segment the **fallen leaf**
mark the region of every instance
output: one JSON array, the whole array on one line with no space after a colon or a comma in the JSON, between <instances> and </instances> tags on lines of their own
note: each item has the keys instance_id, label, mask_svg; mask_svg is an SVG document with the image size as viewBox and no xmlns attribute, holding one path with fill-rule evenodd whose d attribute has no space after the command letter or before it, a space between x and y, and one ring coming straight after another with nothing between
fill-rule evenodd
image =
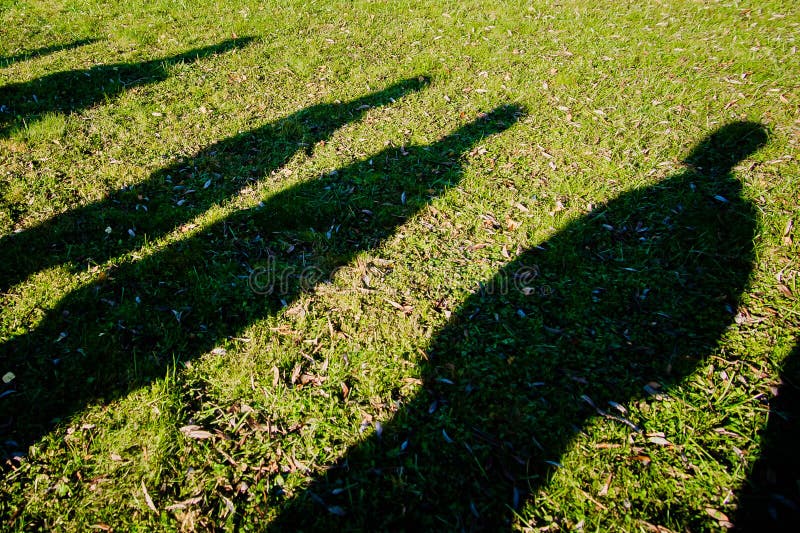
<instances>
[{"instance_id":1,"label":"fallen leaf","mask_svg":"<svg viewBox=\"0 0 800 533\"><path fill-rule=\"evenodd\" d=\"M622 405L616 402L612 401L608 401L609 405L618 411L623 414L627 414L627 409Z\"/></svg>"},{"instance_id":2,"label":"fallen leaf","mask_svg":"<svg viewBox=\"0 0 800 533\"><path fill-rule=\"evenodd\" d=\"M318 386L322 384L327 378L320 376L309 374L304 374L301 375L299 380L301 385L309 385Z\"/></svg>"},{"instance_id":3,"label":"fallen leaf","mask_svg":"<svg viewBox=\"0 0 800 533\"><path fill-rule=\"evenodd\" d=\"M598 496L606 496L610 487L611 482L613 478L613 473L609 473L603 486L599 492L598 491Z\"/></svg>"},{"instance_id":4,"label":"fallen leaf","mask_svg":"<svg viewBox=\"0 0 800 533\"><path fill-rule=\"evenodd\" d=\"M202 501L202 496L197 496L183 501L174 503L169 506L165 507L165 510L170 511L187 509L186 508L191 505L196 505Z\"/></svg>"},{"instance_id":5,"label":"fallen leaf","mask_svg":"<svg viewBox=\"0 0 800 533\"><path fill-rule=\"evenodd\" d=\"M294 366L290 379L290 383L294 384L296 383L300 375L302 368L301 364L299 363Z\"/></svg>"},{"instance_id":6,"label":"fallen leaf","mask_svg":"<svg viewBox=\"0 0 800 533\"><path fill-rule=\"evenodd\" d=\"M638 522L639 523L646 527L647 530L656 533L675 533L674 531L660 525L655 525L648 522L644 520L639 519Z\"/></svg>"},{"instance_id":7,"label":"fallen leaf","mask_svg":"<svg viewBox=\"0 0 800 533\"><path fill-rule=\"evenodd\" d=\"M188 426L181 427L180 430L187 438L191 438L200 440L212 438L213 434L209 432L196 425L186 425Z\"/></svg>"},{"instance_id":8,"label":"fallen leaf","mask_svg":"<svg viewBox=\"0 0 800 533\"><path fill-rule=\"evenodd\" d=\"M506 218L506 224L507 230L512 231L516 230L517 229L521 226L521 223L510 218Z\"/></svg>"},{"instance_id":9,"label":"fallen leaf","mask_svg":"<svg viewBox=\"0 0 800 533\"><path fill-rule=\"evenodd\" d=\"M413 310L413 306L408 305L404 305L389 299L385 299L385 301L394 307L401 311L406 315L410 315Z\"/></svg>"},{"instance_id":10,"label":"fallen leaf","mask_svg":"<svg viewBox=\"0 0 800 533\"><path fill-rule=\"evenodd\" d=\"M147 490L144 480L142 478L141 485L142 491L147 505L153 512L158 513L158 511L154 504L154 503Z\"/></svg>"},{"instance_id":11,"label":"fallen leaf","mask_svg":"<svg viewBox=\"0 0 800 533\"><path fill-rule=\"evenodd\" d=\"M727 521L730 519L725 514L720 511L713 508L706 508L705 510L708 515L715 519L719 521Z\"/></svg>"},{"instance_id":12,"label":"fallen leaf","mask_svg":"<svg viewBox=\"0 0 800 533\"><path fill-rule=\"evenodd\" d=\"M656 400L660 400L664 399L665 395L659 391L661 385L655 382L650 382L643 387L645 392Z\"/></svg>"}]
</instances>

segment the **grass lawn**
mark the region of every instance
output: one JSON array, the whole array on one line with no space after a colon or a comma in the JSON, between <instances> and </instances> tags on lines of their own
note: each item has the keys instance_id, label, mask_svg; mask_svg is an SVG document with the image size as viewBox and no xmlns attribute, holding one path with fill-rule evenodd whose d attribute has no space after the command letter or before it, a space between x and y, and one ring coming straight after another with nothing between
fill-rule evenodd
<instances>
[{"instance_id":1,"label":"grass lawn","mask_svg":"<svg viewBox=\"0 0 800 533\"><path fill-rule=\"evenodd\" d=\"M516 1L155 0L135 3L106 0L0 0L0 523L6 531L376 530L678 531L791 529L800 514L800 257L800 8L788 0Z\"/></svg>"}]
</instances>

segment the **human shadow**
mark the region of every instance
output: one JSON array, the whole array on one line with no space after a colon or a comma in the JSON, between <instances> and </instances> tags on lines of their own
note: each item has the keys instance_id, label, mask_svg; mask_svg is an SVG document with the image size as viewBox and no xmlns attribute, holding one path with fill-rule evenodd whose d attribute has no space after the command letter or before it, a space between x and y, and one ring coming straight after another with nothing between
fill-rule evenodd
<instances>
[{"instance_id":1,"label":"human shadow","mask_svg":"<svg viewBox=\"0 0 800 533\"><path fill-rule=\"evenodd\" d=\"M40 271L57 265L66 265L73 270L100 263L140 247L145 240L153 241L167 234L206 211L209 207L233 196L244 187L282 166L299 150L312 150L317 143L327 140L335 131L351 121L356 121L369 109L425 87L429 80L424 77L414 77L396 83L382 90L368 94L345 103L328 103L311 106L274 122L213 144L191 157L183 159L153 174L142 182L114 193L108 197L71 210L25 230L0 237L0 293Z\"/></svg>"},{"instance_id":2,"label":"human shadow","mask_svg":"<svg viewBox=\"0 0 800 533\"><path fill-rule=\"evenodd\" d=\"M644 396L643 388L654 380L668 386L688 376L709 352L732 319L752 268L756 212L742 196L740 184L731 173L733 166L766 142L766 132L760 124L744 122L723 126L700 143L686 160L688 169L651 186L627 192L571 223L546 242L525 251L467 299L431 343L422 375L423 387L382 430L356 445L300 494L289 500L271 528L278 530L496 530L510 527L514 509L548 482L548 478L581 426L600 411L632 427L642 423L614 410L608 402L623 404ZM671 520L690 525L697 517L681 515L689 511L672 509ZM650 516L649 521L658 524L661 516Z\"/></svg>"},{"instance_id":3,"label":"human shadow","mask_svg":"<svg viewBox=\"0 0 800 533\"><path fill-rule=\"evenodd\" d=\"M484 137L504 130L514 124L520 111L517 107L500 107L430 145L387 149L365 160L277 192L255 208L242 210L140 260L126 261L95 282L65 296L34 330L0 345L0 363L15 374L15 393L0 400L0 415L15 419L6 429L5 440L21 448L51 429L52 421L66 417L93 402L109 401L164 375L167 369L207 351L262 318L276 312L298 294L298 289L270 297L252 288L247 280L255 269L277 266L298 271L311 266L324 276L349 263L359 251L377 246L406 219L461 178L462 155ZM259 175L273 168L273 159L260 151L274 150L269 136L274 130L267 127L224 144L227 149L205 153L201 161L185 161L186 167L213 165L228 180L247 167ZM330 124L343 123L335 117Z\"/></svg>"},{"instance_id":4,"label":"human shadow","mask_svg":"<svg viewBox=\"0 0 800 533\"><path fill-rule=\"evenodd\" d=\"M7 67L17 62L28 60L44 56L63 51L72 50L80 47L89 45L99 41L99 39L93 38L84 38L61 44L46 46L33 50L27 51L12 55L6 56L0 56L0 67Z\"/></svg>"},{"instance_id":5,"label":"human shadow","mask_svg":"<svg viewBox=\"0 0 800 533\"><path fill-rule=\"evenodd\" d=\"M761 454L739 494L739 506L733 522L738 531L795 531L800 520L800 456L797 452L797 446L800 441L800 343L784 361L778 393L770 402L768 423L763 435Z\"/></svg>"},{"instance_id":6,"label":"human shadow","mask_svg":"<svg viewBox=\"0 0 800 533\"><path fill-rule=\"evenodd\" d=\"M3 107L0 117L0 138L5 137L14 131L50 113L65 113L74 112L91 107L134 87L148 85L165 80L169 75L169 66L211 56L244 46L254 39L248 37L229 39L217 44L195 49L168 57L134 63L120 63L94 66L90 68L58 72L46 75L27 82L13 83L0 86L0 103Z\"/></svg>"}]
</instances>

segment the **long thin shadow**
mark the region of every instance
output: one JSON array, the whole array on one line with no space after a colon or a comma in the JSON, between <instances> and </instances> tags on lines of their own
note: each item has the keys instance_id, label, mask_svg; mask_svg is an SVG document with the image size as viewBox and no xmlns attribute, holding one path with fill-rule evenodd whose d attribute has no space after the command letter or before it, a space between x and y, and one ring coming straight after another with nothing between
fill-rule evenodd
<instances>
[{"instance_id":1,"label":"long thin shadow","mask_svg":"<svg viewBox=\"0 0 800 533\"><path fill-rule=\"evenodd\" d=\"M83 38L68 43L46 46L33 50L27 51L12 55L0 57L0 67L7 67L15 63L40 57L63 51L70 50L89 45L99 41L97 38Z\"/></svg>"},{"instance_id":2,"label":"long thin shadow","mask_svg":"<svg viewBox=\"0 0 800 533\"><path fill-rule=\"evenodd\" d=\"M145 239L153 241L176 229L217 203L231 197L253 181L282 166L299 150L310 149L349 122L357 120L370 108L388 103L392 99L419 90L427 85L428 79L421 77L403 80L384 89L344 103L321 104L306 108L275 122L215 143L192 157L180 161L154 174L141 183L96 202L69 211L24 231L0 237L0 293L39 271L57 265L67 265L73 268L85 268L88 263L100 263L141 246Z\"/></svg>"},{"instance_id":3,"label":"long thin shadow","mask_svg":"<svg viewBox=\"0 0 800 533\"><path fill-rule=\"evenodd\" d=\"M770 403L768 425L763 435L761 454L739 496L739 507L733 523L738 531L795 531L800 520L800 454L796 451L800 437L800 344L797 344L792 352L783 363L780 386L777 394Z\"/></svg>"},{"instance_id":4,"label":"long thin shadow","mask_svg":"<svg viewBox=\"0 0 800 533\"><path fill-rule=\"evenodd\" d=\"M136 63L121 63L95 66L91 68L53 73L28 82L16 83L0 86L0 100L4 107L0 115L0 137L5 137L17 129L33 122L46 114L75 112L93 106L134 87L156 83L165 80L169 74L169 66L179 63L192 61L244 46L254 39L248 37L225 40L218 44L195 49L174 56Z\"/></svg>"},{"instance_id":5,"label":"long thin shadow","mask_svg":"<svg viewBox=\"0 0 800 533\"><path fill-rule=\"evenodd\" d=\"M689 375L710 351L731 319L752 269L756 212L741 194L741 185L731 174L732 167L767 141L763 126L753 123L736 123L722 127L699 144L687 160L689 169L652 186L625 193L564 228L550 240L523 253L468 299L430 345L423 374L423 391L409 401L382 433L358 444L302 493L289 501L272 527L276 530L496 530L510 527L514 509L543 486L580 427L600 409L613 414L609 401L622 404L643 396L643 387L650 382L674 383ZM696 518L678 504L669 516L648 516L651 523L680 523L689 529Z\"/></svg>"},{"instance_id":6,"label":"long thin shadow","mask_svg":"<svg viewBox=\"0 0 800 533\"><path fill-rule=\"evenodd\" d=\"M241 211L144 259L123 264L104 279L68 294L34 331L0 345L0 363L16 375L17 390L0 401L0 414L15 421L6 428L6 439L22 447L51 429L52 421L79 411L92 402L112 399L163 375L168 367L206 352L227 337L240 335L244 327L279 310L281 301L252 290L246 280L254 268L275 263L296 271L313 264L318 272L329 273L350 262L360 250L373 248L434 197L461 178L461 156L484 137L504 130L516 121L520 108L503 106L435 143L403 149L388 149L358 163L282 191L267 199L262 206ZM255 169L260 176L273 167L273 159L259 159L264 151L272 149L270 127L226 144L228 150L205 153L199 161L186 161L186 167L213 165L227 180L238 176L242 168ZM287 302L298 292L292 291L282 296ZM293 243L291 252L284 243Z\"/></svg>"}]
</instances>

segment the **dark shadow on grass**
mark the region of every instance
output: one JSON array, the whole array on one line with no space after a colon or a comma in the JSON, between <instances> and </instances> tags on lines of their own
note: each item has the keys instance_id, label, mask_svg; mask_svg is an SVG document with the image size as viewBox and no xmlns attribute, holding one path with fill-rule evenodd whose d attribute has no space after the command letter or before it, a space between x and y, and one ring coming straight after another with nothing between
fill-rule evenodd
<instances>
[{"instance_id":1,"label":"dark shadow on grass","mask_svg":"<svg viewBox=\"0 0 800 533\"><path fill-rule=\"evenodd\" d=\"M152 241L160 238L201 214L213 205L230 198L243 188L282 166L296 153L326 140L338 129L350 122L358 120L371 107L387 104L393 99L423 88L429 83L425 77L404 80L384 89L344 103L321 104L306 108L275 122L215 143L193 156L155 173L142 183L116 193L105 199L71 210L24 231L0 237L0 293L39 271L57 265L67 265L72 269L84 269L89 264L100 263L141 246L145 239Z\"/></svg>"},{"instance_id":2,"label":"dark shadow on grass","mask_svg":"<svg viewBox=\"0 0 800 533\"><path fill-rule=\"evenodd\" d=\"M424 390L404 406L379 437L372 436L350 450L343 459L288 503L272 527L277 530L409 530L494 530L510 528L514 508L543 486L578 431L600 409L613 414L609 400L623 404L644 397L643 387L651 381L674 385L690 374L714 347L724 329L730 324L752 269L756 211L741 197L741 186L731 173L732 166L765 143L767 134L759 123L736 123L722 127L699 144L687 159L688 169L653 186L627 192L567 226L546 243L524 252L468 299L431 344L423 374ZM670 508L669 495L661 495L666 500L654 516L650 500L632 501L629 513L654 523L692 529L704 517L688 514L682 501Z\"/></svg>"},{"instance_id":3,"label":"dark shadow on grass","mask_svg":"<svg viewBox=\"0 0 800 533\"><path fill-rule=\"evenodd\" d=\"M25 126L50 113L67 113L89 108L134 87L152 84L165 80L169 75L169 67L175 64L200 59L247 45L253 38L245 37L223 41L218 44L195 49L173 56L136 63L123 63L100 65L86 69L57 72L27 82L15 83L0 86L0 105L4 106L0 112L0 137L5 137L14 131Z\"/></svg>"},{"instance_id":4,"label":"dark shadow on grass","mask_svg":"<svg viewBox=\"0 0 800 533\"><path fill-rule=\"evenodd\" d=\"M100 40L93 38L85 38L72 41L68 43L47 46L7 56L0 56L0 67L7 67L15 63L40 57L63 51L72 50L80 47L90 45Z\"/></svg>"},{"instance_id":5,"label":"dark shadow on grass","mask_svg":"<svg viewBox=\"0 0 800 533\"><path fill-rule=\"evenodd\" d=\"M739 496L739 507L734 522L738 531L796 531L800 522L800 454L797 449L800 442L800 343L784 361L777 394L770 403L768 424L763 435L761 454Z\"/></svg>"},{"instance_id":6,"label":"dark shadow on grass","mask_svg":"<svg viewBox=\"0 0 800 533\"><path fill-rule=\"evenodd\" d=\"M137 261L125 262L98 281L67 295L34 330L0 345L0 364L15 373L16 392L0 400L0 413L10 420L3 439L7 453L20 449L52 428L52 421L69 416L91 403L109 401L166 374L169 368L205 352L280 308L279 300L251 291L247 278L254 269L276 262L284 267L301 269L313 265L317 272L328 273L349 263L359 251L377 246L412 214L460 179L462 155L486 136L503 131L516 121L519 111L516 107L501 107L430 145L386 150L338 171L279 191L256 208L244 210ZM172 170L205 168L219 182L250 176L262 176L284 161L287 153L282 144L274 144L275 127L269 127L231 139ZM425 81L413 80L343 106L325 106L298 116L316 119L300 123L311 130L310 141L358 117L361 107L419 88ZM200 190L206 177L192 169L192 185ZM162 187L166 170L153 178L154 186ZM103 211L90 208L93 218Z\"/></svg>"}]
</instances>

